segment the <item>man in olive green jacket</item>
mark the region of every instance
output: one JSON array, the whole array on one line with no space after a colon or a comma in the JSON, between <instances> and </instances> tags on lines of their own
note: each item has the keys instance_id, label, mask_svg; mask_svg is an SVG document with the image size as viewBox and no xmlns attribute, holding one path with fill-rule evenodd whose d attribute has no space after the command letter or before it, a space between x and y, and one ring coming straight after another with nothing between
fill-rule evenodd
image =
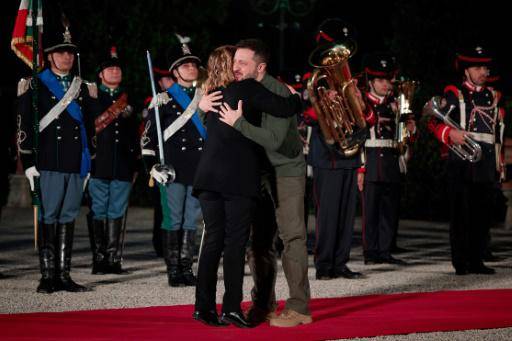
<instances>
[{"instance_id":1,"label":"man in olive green jacket","mask_svg":"<svg viewBox=\"0 0 512 341\"><path fill-rule=\"evenodd\" d=\"M243 135L264 147L275 172L275 190L270 197L268 189L263 191L258 213L253 224L251 249L247 255L255 283L253 290L253 305L249 311L248 316L255 324L267 318L272 326L289 327L313 322L308 306L310 299L310 290L308 278L308 259L306 243L306 231L304 219L304 200L306 167L297 126L297 117L279 118L263 113L260 127L252 125L241 116L241 107L237 110L228 110L221 113L221 120L239 130ZM268 59L267 47L260 41L249 39L241 41L238 45L234 60L234 73L237 81L249 78L254 78L271 91L281 96L290 96L290 90L285 85L266 73L266 66ZM283 242L282 265L288 283L290 296L286 302L285 310L277 317L274 312L276 305L274 288L277 269L275 252L273 248L273 242L275 234L274 205L279 235ZM275 202L269 205L269 199Z\"/></svg>"}]
</instances>

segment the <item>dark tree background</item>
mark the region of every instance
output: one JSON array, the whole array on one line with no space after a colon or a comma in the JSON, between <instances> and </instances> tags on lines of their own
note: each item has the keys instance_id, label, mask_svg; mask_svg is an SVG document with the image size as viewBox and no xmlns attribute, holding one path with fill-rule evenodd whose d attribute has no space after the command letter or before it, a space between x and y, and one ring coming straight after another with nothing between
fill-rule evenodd
<instances>
[{"instance_id":1,"label":"dark tree background","mask_svg":"<svg viewBox=\"0 0 512 341\"><path fill-rule=\"evenodd\" d=\"M403 72L421 82L416 105L417 113L428 98L441 92L446 84L461 81L453 69L454 55L457 48L466 44L483 43L493 51L497 60L495 68L502 79L497 85L505 94L505 106L509 109L512 89L509 41L507 37L509 30L505 28L508 12L503 2L495 0L485 1L434 1L422 0L412 1L400 0L375 2L326 0L294 0L282 1L282 5L298 6L314 4L305 16L295 16L286 9L284 32L283 69L279 71L279 11L266 15L254 10L253 4L271 5L275 1L215 0L206 1L154 0L94 0L90 1L70 0L43 0L46 17L57 18L62 10L69 18L74 39L80 46L83 78L94 80L96 67L114 42L124 65L124 85L129 91L133 102L140 112L144 98L150 93L145 54L147 48L155 55L163 53L173 39L173 32L192 37L192 49L206 61L209 52L217 46L227 43L234 44L241 38L260 37L270 45L273 53L271 72L291 81L293 74L302 74L309 69L307 59L314 46L315 27L326 18L339 17L349 22L357 29L359 49L351 62L354 73L361 69L361 61L365 54L375 51L390 50L396 55ZM446 217L446 187L443 164L439 157L438 144L425 129L424 122L418 114L420 137L414 148L414 157L410 162L408 175L405 183L402 207L403 216L429 219L442 219ZM19 77L27 75L31 72L10 50L10 39L19 1L8 1L1 4L0 64L3 68L0 91L4 123L0 125L2 140L1 157L14 161L15 101L16 83ZM135 204L150 202L144 194L146 177L138 183ZM3 161L2 172L7 170ZM508 135L511 125L508 119ZM0 193L6 193L2 185Z\"/></svg>"}]
</instances>

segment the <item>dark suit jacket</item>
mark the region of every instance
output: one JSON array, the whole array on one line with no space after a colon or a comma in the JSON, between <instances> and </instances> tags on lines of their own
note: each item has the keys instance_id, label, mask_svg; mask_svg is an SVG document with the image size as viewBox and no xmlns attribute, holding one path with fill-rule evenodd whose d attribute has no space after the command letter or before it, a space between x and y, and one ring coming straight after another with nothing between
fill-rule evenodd
<instances>
[{"instance_id":1,"label":"dark suit jacket","mask_svg":"<svg viewBox=\"0 0 512 341\"><path fill-rule=\"evenodd\" d=\"M260 173L266 159L265 151L261 146L243 136L240 132L219 120L218 114L211 112L206 115L208 138L195 176L194 189L196 194L204 190L242 196L258 196L260 187ZM243 100L243 117L253 125L260 125L262 112L281 117L290 117L301 110L302 104L299 96L295 95L286 98L273 94L252 78L231 84L223 90L223 101L229 104L232 108L236 108L239 100Z\"/></svg>"}]
</instances>

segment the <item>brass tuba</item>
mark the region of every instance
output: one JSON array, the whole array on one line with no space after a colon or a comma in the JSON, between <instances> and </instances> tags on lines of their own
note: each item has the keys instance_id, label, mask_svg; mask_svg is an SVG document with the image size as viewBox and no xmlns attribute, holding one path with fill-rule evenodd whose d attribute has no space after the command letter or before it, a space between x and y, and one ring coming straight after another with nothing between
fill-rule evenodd
<instances>
[{"instance_id":1,"label":"brass tuba","mask_svg":"<svg viewBox=\"0 0 512 341\"><path fill-rule=\"evenodd\" d=\"M482 154L481 146L469 134L465 136L465 143L461 145L452 144L454 145L447 145L453 152L463 160L467 160L472 163L478 162L481 158ZM424 108L424 113L435 117L454 129L462 130L459 124L452 120L449 116L455 107L454 105L451 105L446 114L441 113L441 98L437 96L432 98L429 102L427 102Z\"/></svg>"},{"instance_id":2,"label":"brass tuba","mask_svg":"<svg viewBox=\"0 0 512 341\"><path fill-rule=\"evenodd\" d=\"M309 55L309 64L315 68L313 73L307 84L307 88L311 102L317 114L319 125L322 131L324 139L328 144L336 144L341 154L346 157L354 155L365 142L367 135L366 120L363 112L364 105L350 71L348 60L354 53L356 49L355 43L348 41L343 43L337 42L319 46Z\"/></svg>"},{"instance_id":3,"label":"brass tuba","mask_svg":"<svg viewBox=\"0 0 512 341\"><path fill-rule=\"evenodd\" d=\"M417 88L418 82L410 80L397 81L398 97L398 111L397 109L395 124L396 122L396 129L395 138L397 142L398 148L401 154L405 154L407 147L407 143L410 136L409 132L406 128L406 122L413 113L412 108L412 102Z\"/></svg>"}]
</instances>

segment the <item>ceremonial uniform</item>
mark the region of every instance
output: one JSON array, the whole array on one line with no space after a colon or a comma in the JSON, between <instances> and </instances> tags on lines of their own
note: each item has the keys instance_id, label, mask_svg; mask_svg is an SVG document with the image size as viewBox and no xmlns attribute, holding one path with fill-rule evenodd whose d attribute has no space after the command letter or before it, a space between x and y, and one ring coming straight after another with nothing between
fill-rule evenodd
<instances>
[{"instance_id":1,"label":"ceremonial uniform","mask_svg":"<svg viewBox=\"0 0 512 341\"><path fill-rule=\"evenodd\" d=\"M39 73L37 79L21 80L18 86L18 150L26 174L31 182L39 178L40 188L36 184L35 191L40 190L41 208L39 219L41 223L38 232L38 242L40 265L42 276L37 292L50 293L57 290L76 291L83 291L87 288L75 283L70 276L74 223L80 208L84 181L90 169L90 159L86 121L92 98L88 86L78 77L70 74L63 76L57 75L48 68ZM50 35L44 51L47 55L57 53L74 53L77 47L71 41L71 35L67 26L65 33L57 32L55 36ZM34 130L34 114L31 97L36 95L34 89L37 84L37 105L39 116L39 128L38 145L36 145Z\"/></svg>"},{"instance_id":2,"label":"ceremonial uniform","mask_svg":"<svg viewBox=\"0 0 512 341\"><path fill-rule=\"evenodd\" d=\"M153 246L158 257L163 257L162 232L161 226L163 217L162 216L162 208L160 200L160 193L159 186L154 186L150 189L151 193L152 203L154 208L153 217L153 233L152 240ZM153 62L153 71L156 89L165 90L164 80L172 84L171 72L165 66L168 62L164 56L160 53ZM144 122L146 121L149 114L149 109L148 107L153 97L150 96L145 99L145 108L143 109L142 116L143 120L141 123L139 130L142 134L144 130ZM147 169L148 173L149 169Z\"/></svg>"},{"instance_id":3,"label":"ceremonial uniform","mask_svg":"<svg viewBox=\"0 0 512 341\"><path fill-rule=\"evenodd\" d=\"M337 150L335 145L327 144L320 127L317 123L317 113L313 110L308 110L308 114L312 120L313 126L308 157L308 162L313 168L313 189L316 206L316 228L315 261L316 279L328 279L337 277L352 278L360 277L361 273L353 272L346 265L349 259L355 217L357 198L357 182L358 172L364 172L364 155L361 147L360 151L353 156L345 157ZM342 21L337 19L328 19L320 27L316 38L319 43L324 44L336 43L338 42L350 45L354 38L354 33L352 28ZM375 116L371 111L366 111L366 120L369 125L373 124Z\"/></svg>"},{"instance_id":4,"label":"ceremonial uniform","mask_svg":"<svg viewBox=\"0 0 512 341\"><path fill-rule=\"evenodd\" d=\"M195 234L199 217L201 213L199 202L192 194L192 186L196 170L203 148L206 132L196 111L197 102L188 108L196 92L195 86L187 88L176 82L169 89L158 95L162 102L159 109L161 126L163 138L163 151L166 164L174 166L176 178L173 183L160 184L161 201L163 216L163 220L161 225L163 236L163 253L168 269L169 285L176 286L181 284L190 285L195 285L195 277L192 271L192 267L195 244ZM148 169L152 169L158 162L159 157L155 115L155 110L151 109L145 121L144 132L141 140L143 157ZM199 58L191 54L186 43L182 43L172 54L170 72L174 70L184 63L190 62L199 63ZM170 134L170 127L189 108L194 113L191 119Z\"/></svg>"},{"instance_id":5,"label":"ceremonial uniform","mask_svg":"<svg viewBox=\"0 0 512 341\"><path fill-rule=\"evenodd\" d=\"M375 115L376 124L369 129L369 138L365 141L366 159L366 168L363 198L363 244L365 265L370 262L377 263L385 262L390 263L403 264L403 262L392 257L390 251L399 221L401 171L400 167L401 157L397 140L397 124L396 120L399 106L392 92L380 97L374 90L365 93L366 101ZM366 59L365 71L369 82L377 78L391 80L395 78L397 70L393 57L386 54L375 54Z\"/></svg>"},{"instance_id":6,"label":"ceremonial uniform","mask_svg":"<svg viewBox=\"0 0 512 341\"><path fill-rule=\"evenodd\" d=\"M457 274L476 273L493 274L494 270L483 265L485 245L491 222L492 206L494 202L495 186L499 180L499 173L502 169L500 149L502 142L504 111L499 108L500 93L490 87L483 85L477 86L469 79L465 79L461 85L450 85L446 87L444 95L447 103L444 109L445 113L449 111L449 117L454 121L474 139L482 149L481 159L473 163L463 160L450 150L447 162L450 190L450 239L452 262ZM460 70L466 70L471 67L488 66L492 59L482 47L477 46L457 54L457 62ZM442 143L449 145L453 144L450 135L451 127L433 118L429 123L429 128Z\"/></svg>"},{"instance_id":7,"label":"ceremonial uniform","mask_svg":"<svg viewBox=\"0 0 512 341\"><path fill-rule=\"evenodd\" d=\"M93 216L93 273L122 273L121 258L123 218L127 209L134 175L140 167L140 147L137 129L137 120L129 103L127 93L119 86L111 89L100 82L94 115L94 126L95 134L91 140L92 167L88 190L91 198L91 208ZM101 63L98 74L109 68L121 68L116 54L113 55Z\"/></svg>"}]
</instances>

